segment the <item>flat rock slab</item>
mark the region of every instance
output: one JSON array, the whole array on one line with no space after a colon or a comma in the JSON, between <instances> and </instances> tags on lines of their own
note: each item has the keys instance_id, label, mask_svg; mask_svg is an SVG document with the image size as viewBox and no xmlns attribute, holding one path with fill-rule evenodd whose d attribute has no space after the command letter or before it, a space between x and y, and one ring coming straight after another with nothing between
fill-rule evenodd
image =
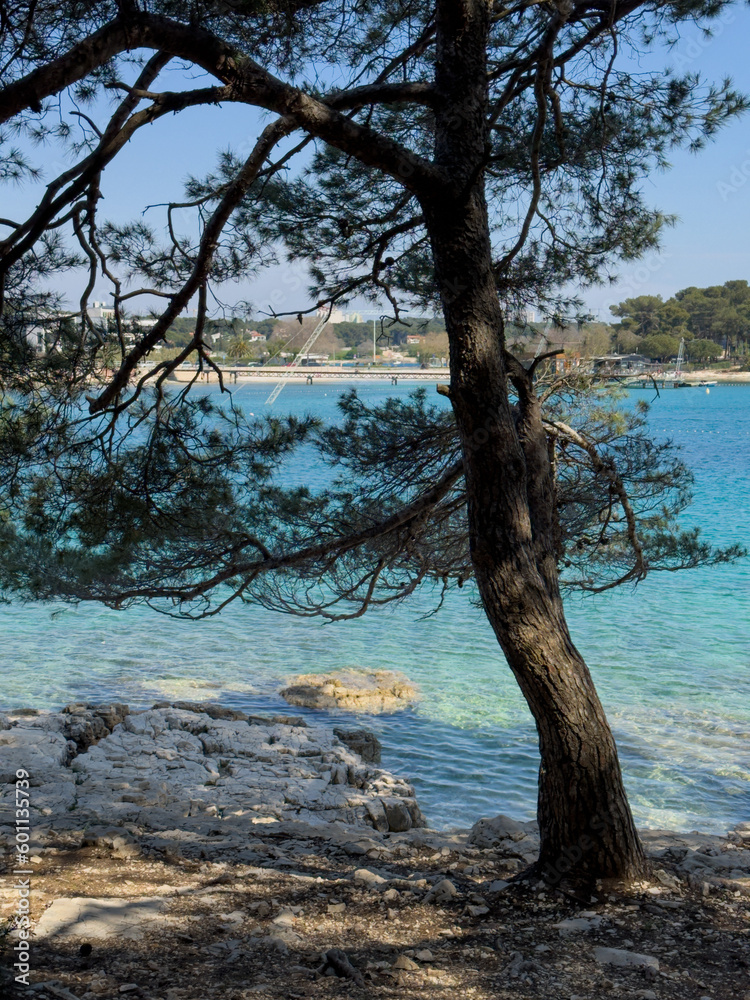
<instances>
[{"instance_id":1,"label":"flat rock slab","mask_svg":"<svg viewBox=\"0 0 750 1000\"><path fill-rule=\"evenodd\" d=\"M605 947L595 947L593 950L596 961L600 964L612 965L621 967L640 968L650 968L658 972L660 967L658 958L625 950Z\"/></svg>"},{"instance_id":2,"label":"flat rock slab","mask_svg":"<svg viewBox=\"0 0 750 1000\"><path fill-rule=\"evenodd\" d=\"M387 670L375 670L349 669L323 674L306 674L295 677L292 684L281 691L281 696L291 704L307 708L328 709L340 708L374 714L392 712L405 707L417 700L418 694L417 688L401 673Z\"/></svg>"},{"instance_id":3,"label":"flat rock slab","mask_svg":"<svg viewBox=\"0 0 750 1000\"><path fill-rule=\"evenodd\" d=\"M584 933L600 927L602 920L600 916L589 917L580 917L567 919L553 924L552 927L558 930L562 936L578 933Z\"/></svg>"},{"instance_id":4,"label":"flat rock slab","mask_svg":"<svg viewBox=\"0 0 750 1000\"><path fill-rule=\"evenodd\" d=\"M140 940L144 933L144 925L157 920L166 906L166 900L162 898L138 897L127 899L107 898L63 897L56 900L42 915L35 928L36 938L72 938L103 939L113 937L126 938L130 940Z\"/></svg>"}]
</instances>

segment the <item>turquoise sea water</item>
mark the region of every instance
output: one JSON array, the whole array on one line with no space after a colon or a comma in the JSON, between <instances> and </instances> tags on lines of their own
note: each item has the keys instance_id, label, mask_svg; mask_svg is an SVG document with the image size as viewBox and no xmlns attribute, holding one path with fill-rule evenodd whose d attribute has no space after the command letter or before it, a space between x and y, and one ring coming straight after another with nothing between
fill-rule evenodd
<instances>
[{"instance_id":1,"label":"turquoise sea water","mask_svg":"<svg viewBox=\"0 0 750 1000\"><path fill-rule=\"evenodd\" d=\"M0 608L0 638L4 651L0 706L58 708L69 700L121 700L140 707L162 698L218 701L251 711L290 710L276 693L290 674L354 665L402 670L422 688L418 707L392 716L359 719L378 733L384 745L384 766L410 776L429 820L436 826L466 825L480 816L503 812L526 819L534 816L538 759L533 723L484 617L460 591L434 619L418 620L430 606L429 595L356 621L329 625L233 606L219 618L197 623L176 621L142 609L116 612L92 606L31 605ZM750 816L750 560L731 566L651 577L637 587L567 602L573 638L585 654L618 740L628 791L639 824L721 832ZM750 510L750 385L665 391L653 403L650 421L656 436L673 438L696 473L695 502L684 521L702 524L713 543L749 542ZM333 417L340 385L287 387L275 405L277 412L310 412ZM240 386L238 398L246 409L261 414L268 386ZM364 383L360 393L372 400L412 390L407 382L395 388Z\"/></svg>"}]
</instances>

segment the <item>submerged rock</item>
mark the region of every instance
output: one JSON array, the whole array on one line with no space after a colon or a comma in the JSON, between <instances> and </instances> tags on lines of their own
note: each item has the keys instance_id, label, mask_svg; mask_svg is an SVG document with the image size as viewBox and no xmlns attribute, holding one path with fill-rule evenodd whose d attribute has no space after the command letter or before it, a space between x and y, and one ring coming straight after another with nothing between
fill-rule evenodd
<instances>
[{"instance_id":1,"label":"submerged rock","mask_svg":"<svg viewBox=\"0 0 750 1000\"><path fill-rule=\"evenodd\" d=\"M281 691L281 696L291 704L309 708L326 709L341 708L375 714L394 711L412 704L418 697L418 690L403 674L394 671L378 670L349 669L325 674L314 674L298 675L292 684Z\"/></svg>"}]
</instances>

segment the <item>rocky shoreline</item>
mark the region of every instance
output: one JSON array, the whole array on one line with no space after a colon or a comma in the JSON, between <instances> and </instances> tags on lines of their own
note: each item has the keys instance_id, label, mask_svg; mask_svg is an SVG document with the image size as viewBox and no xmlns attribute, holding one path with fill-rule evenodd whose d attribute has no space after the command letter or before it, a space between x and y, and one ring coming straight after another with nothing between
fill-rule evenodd
<instances>
[{"instance_id":1,"label":"rocky shoreline","mask_svg":"<svg viewBox=\"0 0 750 1000\"><path fill-rule=\"evenodd\" d=\"M333 824L395 833L426 825L410 784L377 766L379 743L365 730L331 730L291 716L254 717L216 705L179 702L131 712L127 705L69 705L60 713L28 710L0 717L0 849L9 850L14 833L11 800L16 769L23 768L30 774L30 842L39 846L65 839L71 842L104 826L125 828L147 845L182 846L195 852L209 848L212 855L245 850L254 830L269 824L294 823L315 827Z\"/></svg>"},{"instance_id":2,"label":"rocky shoreline","mask_svg":"<svg viewBox=\"0 0 750 1000\"><path fill-rule=\"evenodd\" d=\"M20 994L53 1000L87 1000L128 994L148 1000L231 1000L386 996L452 998L465 994L481 1000L621 1000L750 1000L750 822L724 837L642 830L651 865L650 877L625 889L603 886L579 898L563 887L527 884L521 893L511 879L537 857L537 827L499 815L462 830L429 830L408 782L378 767L378 741L364 730L333 731L290 716L252 717L219 706L178 703L132 713L124 705L73 705L60 713L20 712L0 717L1 827L4 851L12 847L11 794L18 766L30 773L31 973ZM7 956L20 939L13 890L13 856L6 853L0 926L6 930Z\"/></svg>"}]
</instances>

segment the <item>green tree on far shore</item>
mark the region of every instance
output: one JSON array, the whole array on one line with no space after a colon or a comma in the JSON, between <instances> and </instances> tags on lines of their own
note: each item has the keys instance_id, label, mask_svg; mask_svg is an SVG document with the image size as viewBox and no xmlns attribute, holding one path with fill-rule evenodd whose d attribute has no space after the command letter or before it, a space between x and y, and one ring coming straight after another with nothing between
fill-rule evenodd
<instances>
[{"instance_id":1,"label":"green tree on far shore","mask_svg":"<svg viewBox=\"0 0 750 1000\"><path fill-rule=\"evenodd\" d=\"M705 339L693 339L686 344L686 351L687 357L691 360L701 362L707 362L714 361L721 357L722 351L721 347L714 341Z\"/></svg>"},{"instance_id":2,"label":"green tree on far shore","mask_svg":"<svg viewBox=\"0 0 750 1000\"><path fill-rule=\"evenodd\" d=\"M711 340L722 349L726 346L736 353L743 354L750 339L750 286L746 280L732 280L718 286L699 288L693 286L679 291L669 299L663 302L660 296L641 296L627 299L611 308L613 314L621 318L615 336L621 336L626 332L639 337L665 336L679 339L684 338L688 344L693 338L705 341ZM641 339L636 347L639 352L661 358L662 353L644 347Z\"/></svg>"},{"instance_id":3,"label":"green tree on far shore","mask_svg":"<svg viewBox=\"0 0 750 1000\"><path fill-rule=\"evenodd\" d=\"M611 311L615 316L622 317L621 325L638 337L644 337L659 333L661 329L660 312L664 305L661 296L642 295L637 297L624 300L623 302L611 307Z\"/></svg>"},{"instance_id":4,"label":"green tree on far shore","mask_svg":"<svg viewBox=\"0 0 750 1000\"><path fill-rule=\"evenodd\" d=\"M679 348L679 340L675 337L663 334L656 334L641 339L638 344L638 352L652 359L664 362L677 355Z\"/></svg>"}]
</instances>

